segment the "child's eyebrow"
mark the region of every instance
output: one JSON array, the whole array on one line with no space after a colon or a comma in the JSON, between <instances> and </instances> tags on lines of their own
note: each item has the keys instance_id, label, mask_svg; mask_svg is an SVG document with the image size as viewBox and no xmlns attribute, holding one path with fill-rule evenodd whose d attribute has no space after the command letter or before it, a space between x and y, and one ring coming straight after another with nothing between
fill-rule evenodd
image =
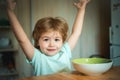
<instances>
[{"instance_id":1,"label":"child's eyebrow","mask_svg":"<svg viewBox=\"0 0 120 80\"><path fill-rule=\"evenodd\" d=\"M47 36L42 36L44 37L40 37L43 38L50 38Z\"/></svg>"},{"instance_id":2,"label":"child's eyebrow","mask_svg":"<svg viewBox=\"0 0 120 80\"><path fill-rule=\"evenodd\" d=\"M55 37L58 38L63 38L61 37Z\"/></svg>"},{"instance_id":3,"label":"child's eyebrow","mask_svg":"<svg viewBox=\"0 0 120 80\"><path fill-rule=\"evenodd\" d=\"M48 36L42 36L44 37L40 37L43 38L51 38ZM61 39L63 37L54 37L57 38Z\"/></svg>"}]
</instances>

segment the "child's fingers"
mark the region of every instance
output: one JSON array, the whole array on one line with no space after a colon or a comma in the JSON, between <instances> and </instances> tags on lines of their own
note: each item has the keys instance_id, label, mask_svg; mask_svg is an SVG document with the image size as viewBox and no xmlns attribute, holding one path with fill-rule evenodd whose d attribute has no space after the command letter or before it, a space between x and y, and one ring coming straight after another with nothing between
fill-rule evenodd
<instances>
[{"instance_id":1,"label":"child's fingers","mask_svg":"<svg viewBox=\"0 0 120 80\"><path fill-rule=\"evenodd\" d=\"M89 0L87 0L87 3L91 1Z\"/></svg>"},{"instance_id":2,"label":"child's fingers","mask_svg":"<svg viewBox=\"0 0 120 80\"><path fill-rule=\"evenodd\" d=\"M87 3L91 0L80 0L78 1L77 0L77 4L79 2L83 2L82 3L84 2Z\"/></svg>"},{"instance_id":3,"label":"child's fingers","mask_svg":"<svg viewBox=\"0 0 120 80\"><path fill-rule=\"evenodd\" d=\"M81 6L81 3L78 3L74 2L74 6L78 8L82 7Z\"/></svg>"},{"instance_id":4,"label":"child's fingers","mask_svg":"<svg viewBox=\"0 0 120 80\"><path fill-rule=\"evenodd\" d=\"M74 6L76 6L78 8L84 7L90 0L78 0L80 1L75 2L77 1L74 2Z\"/></svg>"},{"instance_id":5,"label":"child's fingers","mask_svg":"<svg viewBox=\"0 0 120 80\"><path fill-rule=\"evenodd\" d=\"M7 2L7 8L11 10L14 10L16 5L16 2L13 0L6 0Z\"/></svg>"}]
</instances>

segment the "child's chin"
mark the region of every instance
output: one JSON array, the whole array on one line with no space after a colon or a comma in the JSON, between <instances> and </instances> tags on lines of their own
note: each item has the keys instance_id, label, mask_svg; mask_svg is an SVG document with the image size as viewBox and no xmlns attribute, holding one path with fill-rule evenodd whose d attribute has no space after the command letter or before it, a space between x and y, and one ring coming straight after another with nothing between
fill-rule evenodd
<instances>
[{"instance_id":1,"label":"child's chin","mask_svg":"<svg viewBox=\"0 0 120 80\"><path fill-rule=\"evenodd\" d=\"M55 53L49 53L45 55L52 56L56 55L56 53Z\"/></svg>"}]
</instances>

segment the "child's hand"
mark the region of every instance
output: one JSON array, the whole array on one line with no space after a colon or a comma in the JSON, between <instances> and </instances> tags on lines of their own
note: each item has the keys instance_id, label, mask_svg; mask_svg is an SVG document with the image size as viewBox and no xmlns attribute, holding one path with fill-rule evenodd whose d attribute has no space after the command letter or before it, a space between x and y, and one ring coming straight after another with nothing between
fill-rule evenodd
<instances>
[{"instance_id":1,"label":"child's hand","mask_svg":"<svg viewBox=\"0 0 120 80\"><path fill-rule=\"evenodd\" d=\"M86 4L91 0L79 0L79 1L74 3L74 5L78 8L76 9L81 9L86 7Z\"/></svg>"},{"instance_id":2,"label":"child's hand","mask_svg":"<svg viewBox=\"0 0 120 80\"><path fill-rule=\"evenodd\" d=\"M7 9L10 10L14 10L16 5L16 2L13 0L6 0L7 4Z\"/></svg>"}]
</instances>

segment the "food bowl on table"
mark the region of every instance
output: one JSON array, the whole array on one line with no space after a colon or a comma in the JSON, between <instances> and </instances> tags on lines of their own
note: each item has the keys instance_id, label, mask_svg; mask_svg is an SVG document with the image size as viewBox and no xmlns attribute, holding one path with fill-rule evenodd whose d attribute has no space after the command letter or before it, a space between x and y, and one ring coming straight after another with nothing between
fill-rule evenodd
<instances>
[{"instance_id":1,"label":"food bowl on table","mask_svg":"<svg viewBox=\"0 0 120 80\"><path fill-rule=\"evenodd\" d=\"M106 72L112 67L113 61L109 59L103 58L79 58L77 59L73 59L72 62L73 66L75 69L76 70L81 73L86 74L84 75L89 75L93 76L102 74Z\"/></svg>"}]
</instances>

